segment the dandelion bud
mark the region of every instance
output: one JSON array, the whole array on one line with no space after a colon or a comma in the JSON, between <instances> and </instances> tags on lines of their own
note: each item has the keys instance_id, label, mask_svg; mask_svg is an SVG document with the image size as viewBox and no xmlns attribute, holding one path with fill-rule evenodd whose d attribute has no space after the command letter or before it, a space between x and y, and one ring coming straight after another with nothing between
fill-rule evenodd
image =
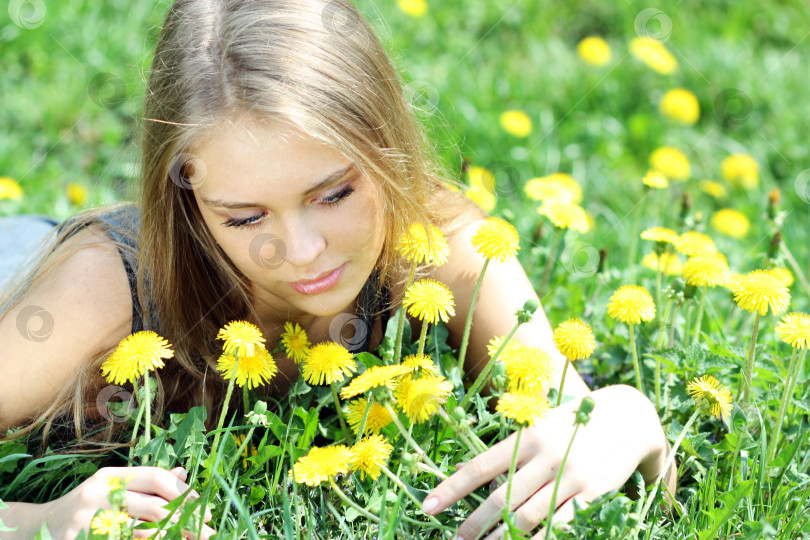
<instances>
[{"instance_id":1,"label":"dandelion bud","mask_svg":"<svg viewBox=\"0 0 810 540\"><path fill-rule=\"evenodd\" d=\"M781 193L779 188L774 188L768 192L768 216L770 219L774 219L778 211L778 207L780 203L781 197Z\"/></svg>"},{"instance_id":2,"label":"dandelion bud","mask_svg":"<svg viewBox=\"0 0 810 540\"><path fill-rule=\"evenodd\" d=\"M267 409L267 405L265 401L260 400L255 404L253 412L259 415L263 415L266 413Z\"/></svg>"},{"instance_id":3,"label":"dandelion bud","mask_svg":"<svg viewBox=\"0 0 810 540\"><path fill-rule=\"evenodd\" d=\"M582 400L579 408L576 413L576 417L575 424L580 424L584 425L588 423L590 419L590 415L595 405L595 401L589 396L585 396Z\"/></svg>"},{"instance_id":4,"label":"dandelion bud","mask_svg":"<svg viewBox=\"0 0 810 540\"><path fill-rule=\"evenodd\" d=\"M516 313L519 323L522 324L528 323L539 306L539 302L535 299L528 299L525 303L522 309Z\"/></svg>"},{"instance_id":5,"label":"dandelion bud","mask_svg":"<svg viewBox=\"0 0 810 540\"><path fill-rule=\"evenodd\" d=\"M687 217L692 207L692 202L691 197L688 192L684 192L682 196L680 218L683 222Z\"/></svg>"},{"instance_id":6,"label":"dandelion bud","mask_svg":"<svg viewBox=\"0 0 810 540\"><path fill-rule=\"evenodd\" d=\"M466 418L466 414L464 408L458 406L453 409L452 413L452 417L456 420L460 422L464 421Z\"/></svg>"},{"instance_id":7,"label":"dandelion bud","mask_svg":"<svg viewBox=\"0 0 810 540\"><path fill-rule=\"evenodd\" d=\"M633 512L628 514L626 520L626 526L632 529L640 522L640 517L637 513Z\"/></svg>"},{"instance_id":8,"label":"dandelion bud","mask_svg":"<svg viewBox=\"0 0 810 540\"><path fill-rule=\"evenodd\" d=\"M599 261L596 273L601 274L606 269L607 249L603 247L599 251Z\"/></svg>"},{"instance_id":9,"label":"dandelion bud","mask_svg":"<svg viewBox=\"0 0 810 540\"><path fill-rule=\"evenodd\" d=\"M771 239L770 244L768 250L768 257L772 259L776 257L778 253L781 242L782 235L781 230L777 230Z\"/></svg>"},{"instance_id":10,"label":"dandelion bud","mask_svg":"<svg viewBox=\"0 0 810 540\"><path fill-rule=\"evenodd\" d=\"M391 395L390 391L387 387L383 386L379 386L372 389L371 392L375 402L379 403L380 405L384 405L390 401Z\"/></svg>"}]
</instances>

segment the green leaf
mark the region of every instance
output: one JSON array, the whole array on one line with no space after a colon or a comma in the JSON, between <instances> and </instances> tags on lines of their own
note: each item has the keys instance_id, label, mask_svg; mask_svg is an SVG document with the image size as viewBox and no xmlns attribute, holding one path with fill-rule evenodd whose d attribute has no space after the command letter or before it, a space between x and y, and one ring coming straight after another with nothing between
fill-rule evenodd
<instances>
[{"instance_id":1,"label":"green leaf","mask_svg":"<svg viewBox=\"0 0 810 540\"><path fill-rule=\"evenodd\" d=\"M755 480L746 480L735 486L732 490L721 495L720 500L723 504L723 508L715 508L709 511L704 511L708 516L711 521L709 527L700 532L697 540L708 540L716 538L717 531L732 517L736 508L744 497L747 497L751 492L754 486Z\"/></svg>"}]
</instances>

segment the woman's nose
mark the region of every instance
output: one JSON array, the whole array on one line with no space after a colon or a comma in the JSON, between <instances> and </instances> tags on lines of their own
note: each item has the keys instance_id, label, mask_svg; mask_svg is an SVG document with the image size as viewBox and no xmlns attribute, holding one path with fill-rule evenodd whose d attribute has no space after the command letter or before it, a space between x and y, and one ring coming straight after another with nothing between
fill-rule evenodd
<instances>
[{"instance_id":1,"label":"woman's nose","mask_svg":"<svg viewBox=\"0 0 810 540\"><path fill-rule=\"evenodd\" d=\"M326 246L326 240L321 230L313 224L304 222L303 220L296 220L285 225L282 229L281 239L283 243L283 248L286 253L284 258L286 262L296 267L302 267L312 266L319 256L324 250Z\"/></svg>"}]
</instances>

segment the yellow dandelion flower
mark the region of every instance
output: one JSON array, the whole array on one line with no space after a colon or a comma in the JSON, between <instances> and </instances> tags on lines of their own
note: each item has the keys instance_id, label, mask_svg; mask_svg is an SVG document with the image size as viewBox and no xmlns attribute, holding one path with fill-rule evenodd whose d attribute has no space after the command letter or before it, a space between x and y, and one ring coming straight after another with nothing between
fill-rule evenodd
<instances>
[{"instance_id":1,"label":"yellow dandelion flower","mask_svg":"<svg viewBox=\"0 0 810 540\"><path fill-rule=\"evenodd\" d=\"M412 423L419 423L425 421L438 411L439 407L446 402L448 396L453 389L453 384L441 376L429 376L416 379L404 376L394 393L397 404L409 418Z\"/></svg>"},{"instance_id":2,"label":"yellow dandelion flower","mask_svg":"<svg viewBox=\"0 0 810 540\"><path fill-rule=\"evenodd\" d=\"M281 336L281 343L288 358L293 359L296 364L300 364L306 357L309 351L310 345L306 331L297 323L287 321L284 325L284 331Z\"/></svg>"},{"instance_id":3,"label":"yellow dandelion flower","mask_svg":"<svg viewBox=\"0 0 810 540\"><path fill-rule=\"evenodd\" d=\"M660 259L660 269L664 274L670 276L682 274L683 262L677 254L666 252L661 254ZM659 269L659 257L654 251L645 255L642 259L641 263L644 267L657 272Z\"/></svg>"},{"instance_id":4,"label":"yellow dandelion flower","mask_svg":"<svg viewBox=\"0 0 810 540\"><path fill-rule=\"evenodd\" d=\"M477 166L470 166L467 171L471 187L472 186L479 186L483 188L487 191L494 194L495 192L495 178L492 172L485 168Z\"/></svg>"},{"instance_id":5,"label":"yellow dandelion flower","mask_svg":"<svg viewBox=\"0 0 810 540\"><path fill-rule=\"evenodd\" d=\"M553 340L559 351L570 361L574 361L590 357L594 350L595 344L595 339L591 328L587 323L576 318L572 318L560 324L554 331Z\"/></svg>"},{"instance_id":6,"label":"yellow dandelion flower","mask_svg":"<svg viewBox=\"0 0 810 540\"><path fill-rule=\"evenodd\" d=\"M714 180L702 180L699 185L700 189L705 193L718 200L723 199L727 197L727 190L723 184Z\"/></svg>"},{"instance_id":7,"label":"yellow dandelion flower","mask_svg":"<svg viewBox=\"0 0 810 540\"><path fill-rule=\"evenodd\" d=\"M7 199L14 200L18 200L22 199L24 193L22 188L18 182L9 177L0 177L0 200Z\"/></svg>"},{"instance_id":8,"label":"yellow dandelion flower","mask_svg":"<svg viewBox=\"0 0 810 540\"><path fill-rule=\"evenodd\" d=\"M761 315L765 315L770 307L772 314L778 314L783 312L788 308L790 301L790 295L786 286L774 276L763 270L755 270L741 277L732 288L734 300L739 307L750 312L757 312Z\"/></svg>"},{"instance_id":9,"label":"yellow dandelion flower","mask_svg":"<svg viewBox=\"0 0 810 540\"><path fill-rule=\"evenodd\" d=\"M526 137L532 132L532 123L530 118L525 112L518 110L510 110L500 114L500 124L505 131L511 135L522 138Z\"/></svg>"},{"instance_id":10,"label":"yellow dandelion flower","mask_svg":"<svg viewBox=\"0 0 810 540\"><path fill-rule=\"evenodd\" d=\"M392 417L386 407L375 402L371 403L366 421L364 432L368 434L379 433L382 429L393 421ZM347 410L346 419L355 434L359 431L367 403L367 398L359 398L348 403Z\"/></svg>"},{"instance_id":11,"label":"yellow dandelion flower","mask_svg":"<svg viewBox=\"0 0 810 540\"><path fill-rule=\"evenodd\" d=\"M455 315L453 294L445 284L432 279L422 279L415 282L406 290L402 305L407 308L408 314L425 322L433 324L439 321L448 322L450 317Z\"/></svg>"},{"instance_id":12,"label":"yellow dandelion flower","mask_svg":"<svg viewBox=\"0 0 810 540\"><path fill-rule=\"evenodd\" d=\"M428 3L424 0L397 0L397 7L404 13L409 16L416 18L421 18L428 12Z\"/></svg>"},{"instance_id":13,"label":"yellow dandelion flower","mask_svg":"<svg viewBox=\"0 0 810 540\"><path fill-rule=\"evenodd\" d=\"M794 283L794 279L793 275L789 269L781 267L772 267L766 271L775 277L787 287L791 287Z\"/></svg>"},{"instance_id":14,"label":"yellow dandelion flower","mask_svg":"<svg viewBox=\"0 0 810 540\"><path fill-rule=\"evenodd\" d=\"M600 37L590 36L580 41L577 47L577 52L580 58L586 63L593 66L600 67L607 65L611 59L611 51L610 47L605 40Z\"/></svg>"},{"instance_id":15,"label":"yellow dandelion flower","mask_svg":"<svg viewBox=\"0 0 810 540\"><path fill-rule=\"evenodd\" d=\"M784 316L779 324L775 327L775 333L781 340L797 349L807 349L810 342L810 316L804 313L795 312Z\"/></svg>"},{"instance_id":16,"label":"yellow dandelion flower","mask_svg":"<svg viewBox=\"0 0 810 540\"><path fill-rule=\"evenodd\" d=\"M497 336L490 339L487 345L487 351L490 357L493 357L502 344L506 336ZM519 350L523 345L513 339L511 339L504 350L501 354L500 359L503 360L507 355L512 354Z\"/></svg>"},{"instance_id":17,"label":"yellow dandelion flower","mask_svg":"<svg viewBox=\"0 0 810 540\"><path fill-rule=\"evenodd\" d=\"M124 338L113 352L103 363L101 367L102 375L109 383L116 384L131 383L149 371L164 367L163 359L173 358L174 353L166 339L151 331L140 331Z\"/></svg>"},{"instance_id":18,"label":"yellow dandelion flower","mask_svg":"<svg viewBox=\"0 0 810 540\"><path fill-rule=\"evenodd\" d=\"M488 259L503 262L509 258L514 257L519 249L519 235L514 226L502 219L494 217L486 219L471 238L471 242L479 254Z\"/></svg>"},{"instance_id":19,"label":"yellow dandelion flower","mask_svg":"<svg viewBox=\"0 0 810 540\"><path fill-rule=\"evenodd\" d=\"M423 354L419 355L416 354L407 356L403 360L402 365L409 367L413 371L429 372L438 375L439 371L438 367L429 356Z\"/></svg>"},{"instance_id":20,"label":"yellow dandelion flower","mask_svg":"<svg viewBox=\"0 0 810 540\"><path fill-rule=\"evenodd\" d=\"M731 411L732 407L732 397L730 391L722 386L714 377L706 375L701 378L697 378L687 384L687 392L694 399L696 407L705 413L715 415L718 419L727 418Z\"/></svg>"},{"instance_id":21,"label":"yellow dandelion flower","mask_svg":"<svg viewBox=\"0 0 810 540\"><path fill-rule=\"evenodd\" d=\"M735 154L727 157L721 162L721 174L726 181L733 185L738 185L747 189L751 189L757 187L759 183L759 166L752 156L745 154Z\"/></svg>"},{"instance_id":22,"label":"yellow dandelion flower","mask_svg":"<svg viewBox=\"0 0 810 540\"><path fill-rule=\"evenodd\" d=\"M342 389L340 395L341 399L348 399L364 393L374 388L383 386L393 389L396 385L396 378L412 371L410 367L399 364L397 365L375 366L370 367L364 372L356 377L347 385Z\"/></svg>"},{"instance_id":23,"label":"yellow dandelion flower","mask_svg":"<svg viewBox=\"0 0 810 540\"><path fill-rule=\"evenodd\" d=\"M670 180L684 181L689 178L691 169L687 156L677 149L669 147L662 147L655 150L650 157L650 164L653 169L663 174Z\"/></svg>"},{"instance_id":24,"label":"yellow dandelion flower","mask_svg":"<svg viewBox=\"0 0 810 540\"><path fill-rule=\"evenodd\" d=\"M654 302L648 291L644 287L633 285L624 285L614 292L609 301L607 308L608 315L615 320L628 324L639 324L643 321L648 322L654 319L656 310Z\"/></svg>"},{"instance_id":25,"label":"yellow dandelion flower","mask_svg":"<svg viewBox=\"0 0 810 540\"><path fill-rule=\"evenodd\" d=\"M718 233L737 239L741 239L748 235L750 228L750 222L747 216L739 211L729 208L725 208L714 213L710 220L710 224Z\"/></svg>"},{"instance_id":26,"label":"yellow dandelion flower","mask_svg":"<svg viewBox=\"0 0 810 540\"><path fill-rule=\"evenodd\" d=\"M706 234L695 231L688 231L679 236L675 242L675 249L682 254L689 256L693 256L705 252L716 252L717 250L713 240Z\"/></svg>"},{"instance_id":27,"label":"yellow dandelion flower","mask_svg":"<svg viewBox=\"0 0 810 540\"><path fill-rule=\"evenodd\" d=\"M312 447L307 455L300 457L293 467L294 476L297 483L303 483L311 487L315 487L340 473L347 473L349 469L349 463L352 458L352 451L344 445L337 445L328 447Z\"/></svg>"},{"instance_id":28,"label":"yellow dandelion flower","mask_svg":"<svg viewBox=\"0 0 810 540\"><path fill-rule=\"evenodd\" d=\"M247 458L257 455L257 449L253 448L252 442L248 442L243 451L241 455L243 456L243 469L247 470L249 464L248 463ZM233 435L233 436L236 443L237 449L244 443L246 436L243 434Z\"/></svg>"},{"instance_id":29,"label":"yellow dandelion flower","mask_svg":"<svg viewBox=\"0 0 810 540\"><path fill-rule=\"evenodd\" d=\"M678 68L678 62L666 48L662 43L650 37L646 36L633 39L630 44L630 50L633 55L655 71L661 74L668 75L674 73Z\"/></svg>"},{"instance_id":30,"label":"yellow dandelion flower","mask_svg":"<svg viewBox=\"0 0 810 540\"><path fill-rule=\"evenodd\" d=\"M278 371L274 358L263 346L253 348L253 354L249 355L239 356L237 365L237 357L231 354L222 354L218 360L217 370L221 372L224 379L229 380L235 378L235 384L241 387L246 385L250 389L264 385L272 379Z\"/></svg>"},{"instance_id":31,"label":"yellow dandelion flower","mask_svg":"<svg viewBox=\"0 0 810 540\"><path fill-rule=\"evenodd\" d=\"M324 385L342 381L346 376L356 372L356 362L353 355L345 347L333 342L325 342L318 344L311 348L309 353L302 364L302 374L305 380L310 384Z\"/></svg>"},{"instance_id":32,"label":"yellow dandelion flower","mask_svg":"<svg viewBox=\"0 0 810 540\"><path fill-rule=\"evenodd\" d=\"M486 212L490 212L495 208L496 198L494 194L483 187L478 185L472 185L464 192L465 196L474 202Z\"/></svg>"},{"instance_id":33,"label":"yellow dandelion flower","mask_svg":"<svg viewBox=\"0 0 810 540\"><path fill-rule=\"evenodd\" d=\"M669 186L669 182L665 176L661 173L657 171L653 170L649 170L645 176L642 180L643 184L651 188L658 189L664 189Z\"/></svg>"},{"instance_id":34,"label":"yellow dandelion flower","mask_svg":"<svg viewBox=\"0 0 810 540\"><path fill-rule=\"evenodd\" d=\"M726 259L722 254L715 252L703 252L689 258L683 268L683 275L686 282L691 285L698 287L708 286L713 287L720 285L725 285L728 279L730 272Z\"/></svg>"},{"instance_id":35,"label":"yellow dandelion flower","mask_svg":"<svg viewBox=\"0 0 810 540\"><path fill-rule=\"evenodd\" d=\"M420 223L413 223L401 237L396 249L406 260L420 264L427 263L438 267L446 263L450 250L446 240L440 229L434 225L430 224L426 227Z\"/></svg>"},{"instance_id":36,"label":"yellow dandelion flower","mask_svg":"<svg viewBox=\"0 0 810 540\"><path fill-rule=\"evenodd\" d=\"M556 227L563 229L572 229L584 234L590 230L590 223L587 214L579 205L554 202L546 202L537 209L538 214L547 217L552 223Z\"/></svg>"},{"instance_id":37,"label":"yellow dandelion flower","mask_svg":"<svg viewBox=\"0 0 810 540\"><path fill-rule=\"evenodd\" d=\"M373 480L376 480L381 473L381 469L385 464L391 453L393 448L382 435L377 434L363 438L351 448L352 454L349 463L351 470L360 472L361 480L367 475Z\"/></svg>"},{"instance_id":38,"label":"yellow dandelion flower","mask_svg":"<svg viewBox=\"0 0 810 540\"><path fill-rule=\"evenodd\" d=\"M66 195L70 203L76 206L82 206L86 202L88 195L87 189L83 185L76 183L70 183L66 188Z\"/></svg>"},{"instance_id":39,"label":"yellow dandelion flower","mask_svg":"<svg viewBox=\"0 0 810 540\"><path fill-rule=\"evenodd\" d=\"M659 111L666 117L686 125L693 125L698 121L700 114L700 108L696 95L690 91L682 88L675 88L665 93L659 104Z\"/></svg>"},{"instance_id":40,"label":"yellow dandelion flower","mask_svg":"<svg viewBox=\"0 0 810 540\"><path fill-rule=\"evenodd\" d=\"M551 408L547 399L543 396L536 393L524 393L506 392L500 397L496 406L496 411L501 413L504 417L512 419L521 424L531 426L538 420L546 417Z\"/></svg>"},{"instance_id":41,"label":"yellow dandelion flower","mask_svg":"<svg viewBox=\"0 0 810 540\"><path fill-rule=\"evenodd\" d=\"M559 172L543 177L531 178L524 186L524 191L529 198L536 201L551 202L557 202L571 204L580 204L583 199L582 188L575 179L568 174Z\"/></svg>"},{"instance_id":42,"label":"yellow dandelion flower","mask_svg":"<svg viewBox=\"0 0 810 540\"><path fill-rule=\"evenodd\" d=\"M539 347L521 346L500 357L505 364L509 390L517 392L539 392L546 388L550 383L554 367L552 358L546 351Z\"/></svg>"},{"instance_id":43,"label":"yellow dandelion flower","mask_svg":"<svg viewBox=\"0 0 810 540\"><path fill-rule=\"evenodd\" d=\"M675 244L678 238L678 234L674 230L664 227L653 227L642 232L640 236L643 239L659 242Z\"/></svg>"},{"instance_id":44,"label":"yellow dandelion flower","mask_svg":"<svg viewBox=\"0 0 810 540\"><path fill-rule=\"evenodd\" d=\"M223 349L226 354L245 356L255 354L254 350L257 346L264 347L265 339L256 325L245 321L232 321L218 331L217 338L225 341Z\"/></svg>"},{"instance_id":45,"label":"yellow dandelion flower","mask_svg":"<svg viewBox=\"0 0 810 540\"><path fill-rule=\"evenodd\" d=\"M109 536L112 531L116 530L121 531L122 527L126 524L129 518L128 514L123 511L102 510L98 515L93 518L90 524L91 531L95 535Z\"/></svg>"}]
</instances>

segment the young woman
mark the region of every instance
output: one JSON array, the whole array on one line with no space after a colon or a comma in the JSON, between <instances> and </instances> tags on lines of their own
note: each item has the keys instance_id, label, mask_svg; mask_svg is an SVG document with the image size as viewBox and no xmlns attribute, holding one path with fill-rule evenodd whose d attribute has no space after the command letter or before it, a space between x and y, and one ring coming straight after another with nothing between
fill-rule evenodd
<instances>
[{"instance_id":1,"label":"young woman","mask_svg":"<svg viewBox=\"0 0 810 540\"><path fill-rule=\"evenodd\" d=\"M112 443L121 425L104 418L95 401L107 384L100 378L99 364L128 333L152 328L172 343L176 357L160 371L156 419L165 410L181 411L202 403L209 409L208 419L217 418L226 386L214 369L222 345L211 338L229 320L244 319L256 322L270 343L279 338L285 321L298 321L314 343L340 339L333 322L348 313L366 322L371 330L356 350L375 350L387 320L400 303L407 274L393 250L397 240L411 222L434 223L444 231L452 248L449 263L423 272L449 285L456 299L456 315L448 325L451 344L457 346L482 260L469 243L484 215L462 196L447 188L405 99L397 75L374 33L350 3L340 0L177 0L169 12L155 52L144 104L140 203L92 210L63 223L38 264L0 299L0 372L0 430L24 424L23 434L44 425L44 436L76 437L84 443ZM574 498L582 503L623 485L637 468L649 483L661 472L668 445L654 408L647 398L628 386L614 386L591 392L578 375L569 374L565 393L592 396L596 404L590 424L580 430L563 474L556 516L571 518ZM70 538L87 527L94 510L106 506L106 477L135 474L126 489L129 514L151 522L167 514L161 507L187 489L185 471L136 467L104 468L63 497L42 505L12 503L0 516L9 526L21 525L13 538L26 538L46 521L53 537ZM575 399L556 409L522 437L512 499L521 528L532 530L545 518L555 475L573 428ZM488 339L512 329L515 311L537 294L515 259L489 265L475 312L467 364L473 377L484 366ZM424 503L425 512L436 514L508 469L514 441L511 437L472 460L434 490ZM476 538L503 508L505 487L495 490L458 530L460 538ZM552 343L549 323L540 310L531 323L521 327L515 339L553 352L558 383L564 362ZM296 364L278 357L280 376L271 391L283 394L298 372ZM23 330L33 313L46 314L49 329L33 336ZM99 426L105 427L103 440L84 435Z\"/></svg>"}]
</instances>

